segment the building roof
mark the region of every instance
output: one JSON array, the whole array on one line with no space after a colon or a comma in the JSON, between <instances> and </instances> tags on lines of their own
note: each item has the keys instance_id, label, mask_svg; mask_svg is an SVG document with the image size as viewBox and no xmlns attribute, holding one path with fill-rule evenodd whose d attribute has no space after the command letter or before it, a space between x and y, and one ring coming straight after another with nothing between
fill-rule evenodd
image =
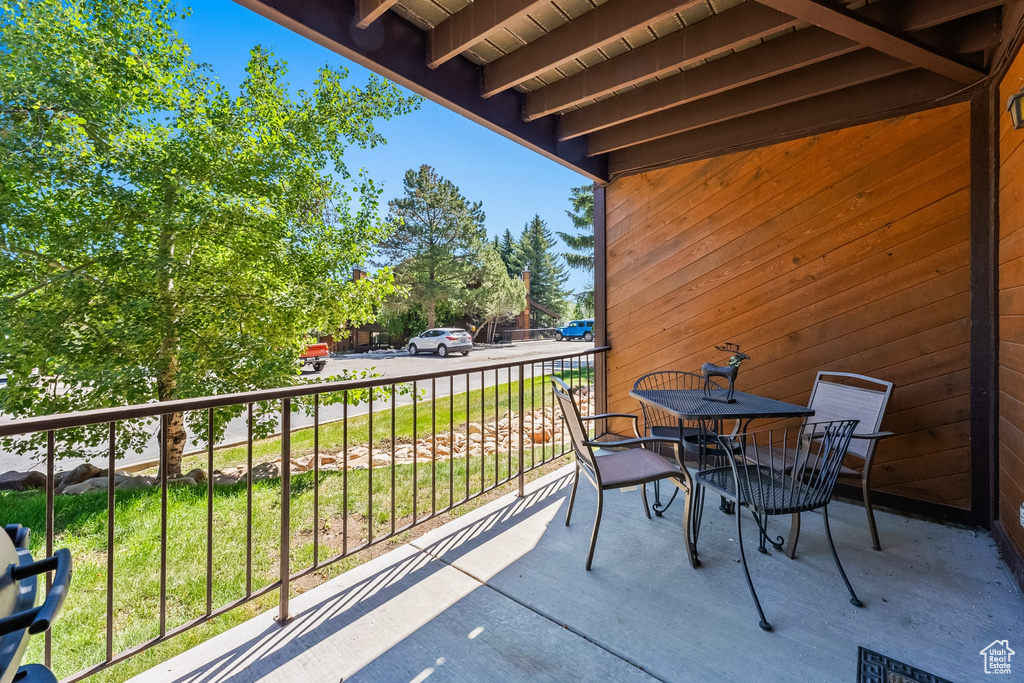
<instances>
[{"instance_id":1,"label":"building roof","mask_svg":"<svg viewBox=\"0 0 1024 683\"><path fill-rule=\"evenodd\" d=\"M596 180L727 153L965 99L974 87L988 79L1018 36L1024 11L1019 0L496 0L238 0L245 5L414 90Z\"/></svg>"}]
</instances>

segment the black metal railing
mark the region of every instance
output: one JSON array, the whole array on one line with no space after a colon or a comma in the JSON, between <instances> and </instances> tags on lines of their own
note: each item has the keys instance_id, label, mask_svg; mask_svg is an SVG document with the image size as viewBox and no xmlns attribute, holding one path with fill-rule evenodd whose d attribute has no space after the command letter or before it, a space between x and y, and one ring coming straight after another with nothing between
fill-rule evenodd
<instances>
[{"instance_id":1,"label":"black metal railing","mask_svg":"<svg viewBox=\"0 0 1024 683\"><path fill-rule=\"evenodd\" d=\"M39 417L0 423L0 438L45 434L45 519L33 529L45 538L45 553L52 556L55 544L68 545L80 523L71 519L92 501L100 518L104 501L99 495L73 502L71 496L55 496L58 437L63 429L104 428L106 436L105 540L94 528L95 544L106 546L83 554L91 572L106 573L102 614L94 596L81 596L74 582L64 611L85 610L47 632L40 659L66 681L78 681L277 590L279 622L289 621L289 597L296 581L394 537L517 479L519 496L524 495L525 475L571 451L568 436L562 433L547 377L555 373L580 391L593 383L593 358L609 349L603 346L572 353L432 373L318 384ZM127 492L117 488L118 424L128 420L157 420L161 464L152 487ZM171 486L166 471L169 415L206 411L205 486ZM119 504L152 513L156 537L151 567L141 568L119 558L118 527ZM239 407L246 420L246 441L231 452L215 443L214 410ZM278 434L262 441L254 438L254 411L270 403L279 406ZM73 635L61 630L64 623L79 631L95 626L95 643L63 661ZM218 456L227 463L232 452L245 477L228 486L216 481ZM279 453L279 476L262 479L253 474L262 461L273 473L269 450ZM322 404L340 398L341 417L333 422L320 419ZM292 431L292 415L301 407L312 413L312 425ZM224 565L238 571L244 564L244 583L225 586ZM348 399L365 395L366 413L355 415ZM279 506L279 530L269 529L266 510ZM312 456L309 470L292 462L303 451ZM115 628L129 613L134 628ZM197 513L183 521L182 505ZM124 641L134 633L142 633L137 642ZM244 510L244 532L237 523Z\"/></svg>"}]
</instances>

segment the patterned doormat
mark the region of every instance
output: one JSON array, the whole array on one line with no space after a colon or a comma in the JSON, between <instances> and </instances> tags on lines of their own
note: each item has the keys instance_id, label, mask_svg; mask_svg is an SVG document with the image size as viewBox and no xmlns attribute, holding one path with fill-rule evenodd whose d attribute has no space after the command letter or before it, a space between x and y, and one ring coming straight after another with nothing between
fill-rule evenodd
<instances>
[{"instance_id":1,"label":"patterned doormat","mask_svg":"<svg viewBox=\"0 0 1024 683\"><path fill-rule=\"evenodd\" d=\"M859 646L858 657L858 683L952 683L946 679L933 675L865 648Z\"/></svg>"}]
</instances>

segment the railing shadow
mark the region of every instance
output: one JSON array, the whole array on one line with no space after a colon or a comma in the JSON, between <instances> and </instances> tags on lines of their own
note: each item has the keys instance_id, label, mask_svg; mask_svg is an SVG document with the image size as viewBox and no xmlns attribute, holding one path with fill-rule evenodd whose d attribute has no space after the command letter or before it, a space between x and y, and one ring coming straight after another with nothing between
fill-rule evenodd
<instances>
[{"instance_id":1,"label":"railing shadow","mask_svg":"<svg viewBox=\"0 0 1024 683\"><path fill-rule=\"evenodd\" d=\"M291 621L283 627L276 624L269 625L260 633L184 675L174 679L174 683L231 683L252 678L242 673L255 667L261 676L265 676L411 588L432 576L495 537L554 504L561 505L573 476L569 473L556 477L521 498L516 498L468 524L461 525L412 554L296 613ZM315 589L320 592L331 590L331 582ZM391 554L406 552L399 549Z\"/></svg>"}]
</instances>

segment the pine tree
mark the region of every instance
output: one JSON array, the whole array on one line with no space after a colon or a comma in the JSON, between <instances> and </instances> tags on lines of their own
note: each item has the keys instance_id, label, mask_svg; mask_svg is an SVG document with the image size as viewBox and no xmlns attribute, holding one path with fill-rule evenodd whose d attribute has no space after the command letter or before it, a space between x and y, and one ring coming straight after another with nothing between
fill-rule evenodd
<instances>
[{"instance_id":1,"label":"pine tree","mask_svg":"<svg viewBox=\"0 0 1024 683\"><path fill-rule=\"evenodd\" d=\"M469 202L461 194L458 187L442 177L429 165L407 171L404 181L405 196L389 201L389 218L397 230L380 244L380 252L394 269L396 282L407 289L407 302L424 308L429 328L435 326L438 306L446 301L460 307L466 303L468 294L467 283L473 280L479 266L481 247L487 243L484 228L484 213L480 202Z\"/></svg>"},{"instance_id":2,"label":"pine tree","mask_svg":"<svg viewBox=\"0 0 1024 683\"><path fill-rule=\"evenodd\" d=\"M573 234L558 232L558 237L574 252L562 254L566 262L570 267L592 273L594 269L594 208L593 185L588 185L571 189L570 201L572 209L566 211L579 233Z\"/></svg>"},{"instance_id":3,"label":"pine tree","mask_svg":"<svg viewBox=\"0 0 1024 683\"><path fill-rule=\"evenodd\" d=\"M505 265L510 277L519 278L521 273L521 265L517 264L516 259L516 242L510 230L507 228L500 238L496 236L494 240L495 247L501 259Z\"/></svg>"},{"instance_id":4,"label":"pine tree","mask_svg":"<svg viewBox=\"0 0 1024 683\"><path fill-rule=\"evenodd\" d=\"M594 270L594 220L593 185L572 188L570 198L572 209L566 211L578 233L572 234L559 232L558 235L572 252L562 254L567 264L572 268L592 274ZM592 283L590 287L575 294L576 306L592 316L594 303L594 289Z\"/></svg>"},{"instance_id":5,"label":"pine tree","mask_svg":"<svg viewBox=\"0 0 1024 683\"><path fill-rule=\"evenodd\" d=\"M515 262L530 271L530 295L533 300L552 310L562 312L568 308L568 291L565 287L567 272L558 254L553 252L555 242L553 234L538 214L525 226L515 251Z\"/></svg>"}]
</instances>

